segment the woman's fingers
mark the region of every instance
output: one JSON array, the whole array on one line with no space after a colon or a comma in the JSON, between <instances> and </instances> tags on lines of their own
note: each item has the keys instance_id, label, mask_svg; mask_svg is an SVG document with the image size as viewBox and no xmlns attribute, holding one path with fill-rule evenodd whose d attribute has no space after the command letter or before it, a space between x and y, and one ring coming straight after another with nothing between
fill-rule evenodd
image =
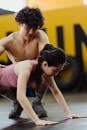
<instances>
[{"instance_id":1,"label":"woman's fingers","mask_svg":"<svg viewBox=\"0 0 87 130\"><path fill-rule=\"evenodd\" d=\"M40 120L38 120L40 121L35 124L38 125L51 125L58 124L58 122L52 121Z\"/></svg>"},{"instance_id":2,"label":"woman's fingers","mask_svg":"<svg viewBox=\"0 0 87 130\"><path fill-rule=\"evenodd\" d=\"M76 118L80 118L81 117L77 114L72 114L68 115L68 118L72 119Z\"/></svg>"}]
</instances>

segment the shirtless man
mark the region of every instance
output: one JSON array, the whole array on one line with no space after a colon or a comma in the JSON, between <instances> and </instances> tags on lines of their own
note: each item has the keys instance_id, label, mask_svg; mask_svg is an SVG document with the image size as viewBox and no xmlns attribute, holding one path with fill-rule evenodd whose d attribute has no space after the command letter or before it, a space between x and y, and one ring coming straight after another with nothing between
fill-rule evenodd
<instances>
[{"instance_id":1,"label":"shirtless man","mask_svg":"<svg viewBox=\"0 0 87 130\"><path fill-rule=\"evenodd\" d=\"M37 8L32 8L26 7L24 8L18 12L15 18L17 23L19 24L20 28L18 32L15 32L6 37L1 39L0 42L0 56L5 50L7 54L12 63L15 64L17 62L29 59L31 60L37 58L39 54L39 53L44 47L48 42L49 44L49 40L45 32L41 30L41 26L42 27L44 23L44 19L42 14L40 10ZM42 105L41 100L43 96L44 95L37 94L35 100L33 102L33 106L32 106L34 110L38 115L39 117L43 117L47 116L47 114ZM15 118L19 117L23 109L22 108L17 101L14 101L13 108L10 114L9 113L9 118Z\"/></svg>"}]
</instances>

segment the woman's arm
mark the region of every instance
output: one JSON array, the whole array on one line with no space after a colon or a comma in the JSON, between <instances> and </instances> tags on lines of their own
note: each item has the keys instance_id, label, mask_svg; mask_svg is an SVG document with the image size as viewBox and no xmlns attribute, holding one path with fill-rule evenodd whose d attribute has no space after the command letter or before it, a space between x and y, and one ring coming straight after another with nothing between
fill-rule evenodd
<instances>
[{"instance_id":1,"label":"woman's arm","mask_svg":"<svg viewBox=\"0 0 87 130\"><path fill-rule=\"evenodd\" d=\"M17 90L17 99L23 108L24 110L35 123L37 125L42 125L51 124L55 124L59 122L47 121L39 119L35 112L34 112L30 103L27 97L26 96L26 91L27 83L29 79L31 73L32 67L29 68L29 66L27 70L27 67L25 72L24 69L21 69L21 70L18 75Z\"/></svg>"},{"instance_id":2,"label":"woman's arm","mask_svg":"<svg viewBox=\"0 0 87 130\"><path fill-rule=\"evenodd\" d=\"M36 122L40 119L38 117L33 110L31 105L27 97L26 96L26 89L28 80L31 72L31 67L29 71L28 71L26 67L26 71L22 70L23 71L19 72L18 76L17 87L17 99L25 111L35 123Z\"/></svg>"},{"instance_id":3,"label":"woman's arm","mask_svg":"<svg viewBox=\"0 0 87 130\"><path fill-rule=\"evenodd\" d=\"M64 97L61 92L58 88L53 77L49 79L49 82L51 91L57 102L58 104L59 102L59 104L63 109L65 113L66 113L68 118L75 118L80 116L78 115L76 115L72 114L72 113L67 104L64 98Z\"/></svg>"}]
</instances>

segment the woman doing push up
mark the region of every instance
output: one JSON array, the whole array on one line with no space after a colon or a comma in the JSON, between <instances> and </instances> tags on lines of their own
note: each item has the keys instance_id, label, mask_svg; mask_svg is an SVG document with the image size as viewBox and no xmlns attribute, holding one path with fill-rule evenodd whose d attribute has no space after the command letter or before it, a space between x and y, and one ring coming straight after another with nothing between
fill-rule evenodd
<instances>
[{"instance_id":1,"label":"woman doing push up","mask_svg":"<svg viewBox=\"0 0 87 130\"><path fill-rule=\"evenodd\" d=\"M30 104L29 100L26 95L27 86L32 86L33 89L35 89L35 91L40 92L40 89L42 93L42 87L45 88L43 87L47 88L49 85L49 89L50 89L58 104L62 107L68 118L79 117L76 115L72 114L72 113L69 108L62 94L58 88L54 80L54 76L58 74L64 67L64 66L66 63L67 58L63 50L59 48L55 48L55 49L48 51L50 50L45 50L41 51L41 52L37 60L27 60L19 62L14 65L10 65L3 68L1 66L0 71L0 93L2 96L2 89L7 89L9 85L9 87L17 87L17 99L20 104L24 110L29 116L36 125L45 125L50 124L54 124L58 123L54 121L43 120L39 118L32 108L31 104Z\"/></svg>"}]
</instances>

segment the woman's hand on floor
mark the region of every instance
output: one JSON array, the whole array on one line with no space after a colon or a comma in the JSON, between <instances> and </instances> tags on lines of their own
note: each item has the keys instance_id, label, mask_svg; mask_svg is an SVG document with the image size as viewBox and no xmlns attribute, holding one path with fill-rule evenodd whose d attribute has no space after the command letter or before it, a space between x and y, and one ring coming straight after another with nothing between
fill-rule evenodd
<instances>
[{"instance_id":1,"label":"woman's hand on floor","mask_svg":"<svg viewBox=\"0 0 87 130\"><path fill-rule=\"evenodd\" d=\"M35 123L37 125L51 125L58 124L60 122L46 120L40 120Z\"/></svg>"}]
</instances>

